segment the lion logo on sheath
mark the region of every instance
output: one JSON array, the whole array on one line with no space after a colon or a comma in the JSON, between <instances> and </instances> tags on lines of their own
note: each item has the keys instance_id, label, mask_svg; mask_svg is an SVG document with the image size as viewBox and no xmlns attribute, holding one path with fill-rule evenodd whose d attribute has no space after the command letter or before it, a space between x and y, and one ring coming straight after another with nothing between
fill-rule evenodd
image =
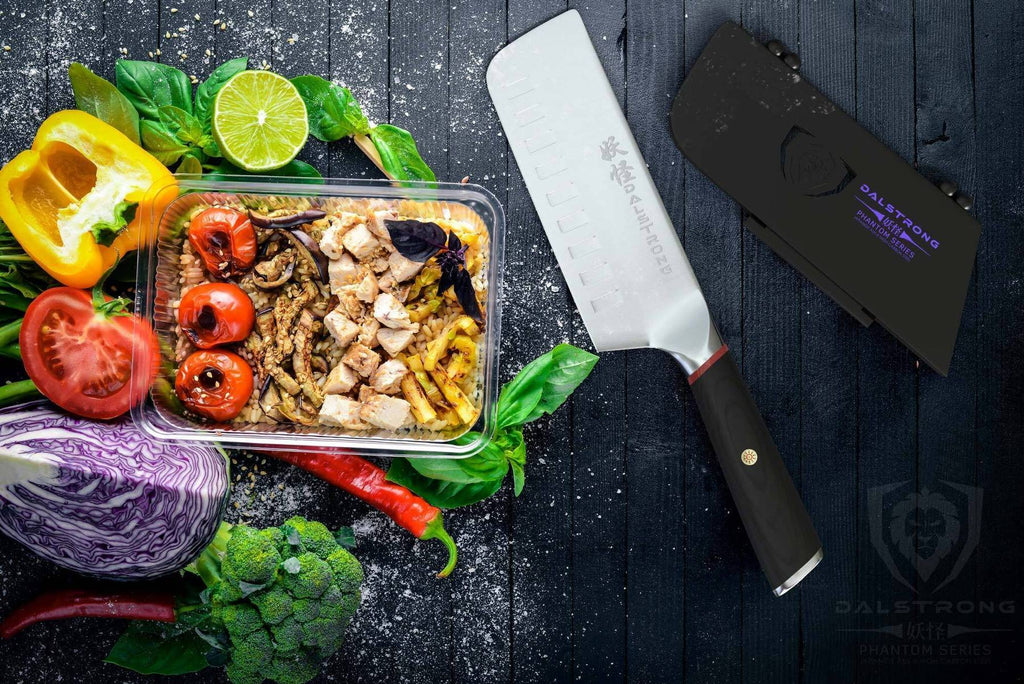
<instances>
[{"instance_id":1,"label":"lion logo on sheath","mask_svg":"<svg viewBox=\"0 0 1024 684\"><path fill-rule=\"evenodd\" d=\"M843 159L834 153L808 131L798 126L793 126L781 143L780 156L783 177L802 194L809 197L820 197L839 193L851 182L855 175Z\"/></svg>"}]
</instances>

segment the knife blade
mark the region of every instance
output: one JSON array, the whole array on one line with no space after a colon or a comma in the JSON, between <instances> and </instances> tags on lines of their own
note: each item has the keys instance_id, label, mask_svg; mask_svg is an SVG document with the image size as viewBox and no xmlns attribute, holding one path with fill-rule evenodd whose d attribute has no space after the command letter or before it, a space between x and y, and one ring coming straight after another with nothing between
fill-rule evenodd
<instances>
[{"instance_id":1,"label":"knife blade","mask_svg":"<svg viewBox=\"0 0 1024 684\"><path fill-rule=\"evenodd\" d=\"M686 371L700 411L751 543L776 595L782 595L807 575L822 558L821 543L741 376L714 326L700 287L578 13L572 9L535 28L498 52L487 68L488 89L534 205L595 348L600 352L652 346L672 354Z\"/></svg>"}]
</instances>

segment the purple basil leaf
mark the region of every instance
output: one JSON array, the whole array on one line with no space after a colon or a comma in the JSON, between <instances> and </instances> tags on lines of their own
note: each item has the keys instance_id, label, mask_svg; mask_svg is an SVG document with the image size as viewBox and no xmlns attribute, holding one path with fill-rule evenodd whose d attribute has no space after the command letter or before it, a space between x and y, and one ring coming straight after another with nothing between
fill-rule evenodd
<instances>
[{"instance_id":1,"label":"purple basil leaf","mask_svg":"<svg viewBox=\"0 0 1024 684\"><path fill-rule=\"evenodd\" d=\"M458 262L451 260L444 260L441 266L442 273L438 283L437 295L441 296L451 287L455 284L457 276L462 269Z\"/></svg>"},{"instance_id":2,"label":"purple basil leaf","mask_svg":"<svg viewBox=\"0 0 1024 684\"><path fill-rule=\"evenodd\" d=\"M420 263L425 262L446 246L446 235L443 229L435 223L412 220L384 220L395 248L406 259Z\"/></svg>"},{"instance_id":3,"label":"purple basil leaf","mask_svg":"<svg viewBox=\"0 0 1024 684\"><path fill-rule=\"evenodd\" d=\"M451 251L457 251L461 249L462 245L461 241L453 231L448 234L447 243L447 249Z\"/></svg>"},{"instance_id":4,"label":"purple basil leaf","mask_svg":"<svg viewBox=\"0 0 1024 684\"><path fill-rule=\"evenodd\" d=\"M482 313L472 283L472 279L469 273L465 270L460 268L457 274L455 274L454 289L458 300L465 313L479 323L483 323Z\"/></svg>"}]
</instances>

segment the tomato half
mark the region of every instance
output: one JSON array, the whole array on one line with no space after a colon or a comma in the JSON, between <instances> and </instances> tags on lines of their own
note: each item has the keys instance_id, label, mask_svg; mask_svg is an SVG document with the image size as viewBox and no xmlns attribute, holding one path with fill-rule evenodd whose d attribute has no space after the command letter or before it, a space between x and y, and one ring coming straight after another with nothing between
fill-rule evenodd
<instances>
[{"instance_id":1,"label":"tomato half","mask_svg":"<svg viewBox=\"0 0 1024 684\"><path fill-rule=\"evenodd\" d=\"M188 408L215 421L223 422L235 418L251 397L254 384L252 370L243 358L233 353L220 350L200 350L187 357L178 370L175 381L176 394Z\"/></svg>"},{"instance_id":2,"label":"tomato half","mask_svg":"<svg viewBox=\"0 0 1024 684\"><path fill-rule=\"evenodd\" d=\"M56 287L45 291L33 300L27 309L19 338L23 361L28 374L43 395L59 406L77 415L92 419L109 419L122 415L144 398L156 375L159 359L157 340L150 325L134 315L113 315L95 310L90 292L67 287Z\"/></svg>"},{"instance_id":3,"label":"tomato half","mask_svg":"<svg viewBox=\"0 0 1024 684\"><path fill-rule=\"evenodd\" d=\"M222 207L210 207L192 217L188 230L188 237L192 246L200 256L208 272L214 275L224 278L241 276L253 266L258 248L256 234L247 214L233 209Z\"/></svg>"},{"instance_id":4,"label":"tomato half","mask_svg":"<svg viewBox=\"0 0 1024 684\"><path fill-rule=\"evenodd\" d=\"M205 349L224 344L243 341L247 338L255 323L255 309L249 296L239 287L231 283L209 283L196 286L188 290L182 298L178 308L178 320L182 329L196 347Z\"/></svg>"}]
</instances>

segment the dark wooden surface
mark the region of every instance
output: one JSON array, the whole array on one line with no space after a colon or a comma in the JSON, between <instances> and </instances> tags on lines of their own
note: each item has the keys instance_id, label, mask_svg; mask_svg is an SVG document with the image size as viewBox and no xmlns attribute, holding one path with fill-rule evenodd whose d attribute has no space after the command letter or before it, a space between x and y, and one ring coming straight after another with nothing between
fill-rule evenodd
<instances>
[{"instance_id":1,"label":"dark wooden surface","mask_svg":"<svg viewBox=\"0 0 1024 684\"><path fill-rule=\"evenodd\" d=\"M733 349L824 542L825 561L802 585L782 599L773 598L742 533L679 368L654 350L605 354L591 379L563 411L528 430L527 485L519 499L504 489L493 500L446 517L463 550L459 569L448 582L430 577L442 558L436 545L414 542L379 515L299 472L266 463L255 485L236 486L231 517L269 525L297 511L335 525L355 523L367 579L366 600L346 646L325 671L325 679L339 681L694 681L1019 681L1024 465L1024 351L1022 195L1024 188L1024 7L1004 0L711 0L662 3L614 0L578 6L699 277L722 334ZM289 76L310 72L349 84L371 118L408 127L440 179L470 177L502 198L508 215L502 376L561 341L589 345L485 92L483 70L498 47L568 7L556 0L304 0L46 0L0 0L0 119L0 162L26 147L46 114L72 105L65 67L74 59L111 78L116 57L147 59L150 52L202 79L216 63L242 54ZM879 328L861 328L740 226L741 210L679 155L666 128L671 97L712 31L725 19L736 19L761 39L779 38L803 56L802 74L933 180L949 176L974 196L983 233L950 376L939 378ZM871 488L897 484L906 491L952 492L947 482L983 489L979 544L958 576L941 589L910 571L906 587L886 567L871 536ZM136 681L130 674L100 662L120 628L113 623L45 625L0 646L0 681ZM0 538L0 614L48 585L77 581ZM302 157L333 177L375 175L352 145L310 143ZM961 546L971 522L963 506L955 512ZM934 541L924 532L910 535L916 550Z\"/></svg>"}]
</instances>

